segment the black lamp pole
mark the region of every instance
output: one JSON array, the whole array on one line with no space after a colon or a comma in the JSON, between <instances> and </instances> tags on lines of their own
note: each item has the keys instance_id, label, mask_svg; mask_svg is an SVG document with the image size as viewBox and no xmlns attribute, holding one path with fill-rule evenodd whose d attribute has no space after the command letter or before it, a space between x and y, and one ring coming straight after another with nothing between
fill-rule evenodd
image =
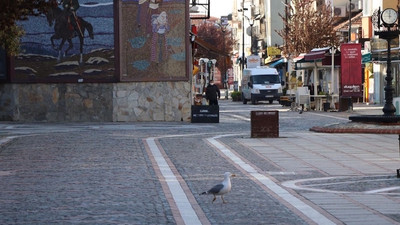
<instances>
[{"instance_id":1,"label":"black lamp pole","mask_svg":"<svg viewBox=\"0 0 400 225\"><path fill-rule=\"evenodd\" d=\"M245 44L245 39L244 41L245 36L244 25L245 18L244 11L249 9L245 8L244 7L244 0L243 1L242 9L237 10L240 12L242 12L242 52L241 69L243 74L244 67L245 53L244 51L245 47L244 48Z\"/></svg>"},{"instance_id":2,"label":"black lamp pole","mask_svg":"<svg viewBox=\"0 0 400 225\"><path fill-rule=\"evenodd\" d=\"M385 93L385 104L382 110L383 111L385 116L394 116L396 109L393 104L393 93L394 89L392 86L392 81L393 79L391 65L391 40L397 37L398 37L399 33L400 32L388 31L388 33L393 35L382 35L384 36L379 35L381 39L382 38L387 40L388 47L387 54L387 65L386 76L385 81L386 79L386 85L384 89Z\"/></svg>"},{"instance_id":3,"label":"black lamp pole","mask_svg":"<svg viewBox=\"0 0 400 225\"><path fill-rule=\"evenodd\" d=\"M351 22L352 17L351 8L351 0L349 0L350 4L349 5L349 25L348 38L348 42L351 42L351 25L352 27Z\"/></svg>"},{"instance_id":4,"label":"black lamp pole","mask_svg":"<svg viewBox=\"0 0 400 225\"><path fill-rule=\"evenodd\" d=\"M244 10L246 9L242 8L242 59L241 63L242 62L241 66L242 72L243 74L244 66L245 54L244 49L245 49L244 45L245 47L245 42L244 37L245 39L244 31L245 33L244 28Z\"/></svg>"},{"instance_id":5,"label":"black lamp pole","mask_svg":"<svg viewBox=\"0 0 400 225\"><path fill-rule=\"evenodd\" d=\"M398 28L395 24L387 24L383 21L383 26L385 26L387 30L379 31L375 32L375 33L380 36L378 37L387 41L387 65L386 76L385 81L386 79L386 84L384 89L385 93L385 102L384 106L382 110L384 114L384 116L394 116L396 109L393 104L393 94L394 88L392 87L392 83L393 79L391 65L391 40L392 40L399 37L400 32ZM378 19L377 24L379 29L382 26L381 21L381 12L379 7L378 14ZM400 16L399 12L399 8L398 7L397 16L397 23L399 23Z\"/></svg>"}]
</instances>

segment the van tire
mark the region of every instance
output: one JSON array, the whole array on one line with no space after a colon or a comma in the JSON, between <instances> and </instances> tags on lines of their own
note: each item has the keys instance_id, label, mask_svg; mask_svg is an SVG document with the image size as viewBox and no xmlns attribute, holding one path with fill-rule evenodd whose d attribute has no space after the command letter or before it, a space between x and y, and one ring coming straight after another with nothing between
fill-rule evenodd
<instances>
[{"instance_id":1,"label":"van tire","mask_svg":"<svg viewBox=\"0 0 400 225\"><path fill-rule=\"evenodd\" d=\"M243 104L247 104L247 100L244 96L244 94L242 94L242 100Z\"/></svg>"},{"instance_id":2,"label":"van tire","mask_svg":"<svg viewBox=\"0 0 400 225\"><path fill-rule=\"evenodd\" d=\"M273 100L269 100L269 104L272 104L273 102Z\"/></svg>"}]
</instances>

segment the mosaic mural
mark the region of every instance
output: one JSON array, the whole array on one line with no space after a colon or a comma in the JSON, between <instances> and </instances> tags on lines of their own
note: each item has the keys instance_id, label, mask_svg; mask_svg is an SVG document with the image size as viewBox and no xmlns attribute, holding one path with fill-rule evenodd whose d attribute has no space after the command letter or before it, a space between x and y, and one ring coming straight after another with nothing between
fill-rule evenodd
<instances>
[{"instance_id":1,"label":"mosaic mural","mask_svg":"<svg viewBox=\"0 0 400 225\"><path fill-rule=\"evenodd\" d=\"M186 57L187 23L185 15L186 0L122 0L121 43L121 55L123 55L122 64L122 80L137 81L151 81L174 80L187 80L186 65Z\"/></svg>"},{"instance_id":2,"label":"mosaic mural","mask_svg":"<svg viewBox=\"0 0 400 225\"><path fill-rule=\"evenodd\" d=\"M83 82L116 81L115 68L114 41L114 5L119 1L107 0L53 0L53 6L46 14L38 17L30 17L28 21L23 21L19 24L24 27L26 34L22 39L22 53L15 57L14 70L12 78L12 82Z\"/></svg>"}]
</instances>

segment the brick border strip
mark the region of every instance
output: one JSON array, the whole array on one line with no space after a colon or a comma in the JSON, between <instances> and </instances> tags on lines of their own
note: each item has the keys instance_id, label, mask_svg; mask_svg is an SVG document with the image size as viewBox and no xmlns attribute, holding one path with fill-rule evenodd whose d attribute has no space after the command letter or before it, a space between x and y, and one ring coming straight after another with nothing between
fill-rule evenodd
<instances>
[{"instance_id":1,"label":"brick border strip","mask_svg":"<svg viewBox=\"0 0 400 225\"><path fill-rule=\"evenodd\" d=\"M313 127L309 129L310 131L322 133L360 133L379 134L400 134L400 129L384 129L374 128L370 129L364 128L338 128L320 127Z\"/></svg>"}]
</instances>

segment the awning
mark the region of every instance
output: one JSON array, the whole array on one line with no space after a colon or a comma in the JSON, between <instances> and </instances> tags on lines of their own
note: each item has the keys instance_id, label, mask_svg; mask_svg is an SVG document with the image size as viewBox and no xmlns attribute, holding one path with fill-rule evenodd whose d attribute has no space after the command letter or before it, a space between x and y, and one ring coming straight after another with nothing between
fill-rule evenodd
<instances>
[{"instance_id":1,"label":"awning","mask_svg":"<svg viewBox=\"0 0 400 225\"><path fill-rule=\"evenodd\" d=\"M304 57L304 59L307 61L319 60L324 58L325 56L326 51L315 51L317 52L313 52L307 53Z\"/></svg>"},{"instance_id":2,"label":"awning","mask_svg":"<svg viewBox=\"0 0 400 225\"><path fill-rule=\"evenodd\" d=\"M303 53L293 59L294 62L297 62L303 59L304 59L304 55L306 54Z\"/></svg>"},{"instance_id":3,"label":"awning","mask_svg":"<svg viewBox=\"0 0 400 225\"><path fill-rule=\"evenodd\" d=\"M270 67L275 67L283 63L285 61L282 59L278 59L280 60L275 60L277 61L272 62L269 64L267 65Z\"/></svg>"},{"instance_id":4,"label":"awning","mask_svg":"<svg viewBox=\"0 0 400 225\"><path fill-rule=\"evenodd\" d=\"M324 47L326 48L317 48L310 51L312 52L307 53L304 57L305 61L309 61L320 60L326 57L325 56L325 55L330 48L328 47Z\"/></svg>"}]
</instances>

